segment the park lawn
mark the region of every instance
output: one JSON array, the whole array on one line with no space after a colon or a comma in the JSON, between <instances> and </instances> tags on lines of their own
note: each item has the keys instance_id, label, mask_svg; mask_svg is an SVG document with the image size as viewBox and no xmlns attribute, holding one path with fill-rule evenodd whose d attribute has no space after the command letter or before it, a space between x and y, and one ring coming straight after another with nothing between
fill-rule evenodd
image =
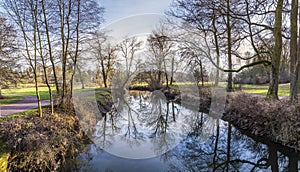
<instances>
[{"instance_id":1,"label":"park lawn","mask_svg":"<svg viewBox=\"0 0 300 172\"><path fill-rule=\"evenodd\" d=\"M7 89L3 89L2 92L4 96L9 95L6 97L10 97L13 99L9 100L2 100L3 102L3 104L7 104L20 100L24 99L23 98L22 96L36 96L36 92L35 87L32 87L28 88L19 88ZM48 87L39 87L39 92L41 100L46 100L50 99L49 96ZM96 89L95 87L90 87L83 89L81 89L80 87L73 89L74 93L78 94L84 92L90 91ZM55 89L56 91L55 87L51 87L53 96L55 96L56 92ZM0 99L1 104L2 106L2 103ZM17 95L19 96L16 96Z\"/></svg>"},{"instance_id":2,"label":"park lawn","mask_svg":"<svg viewBox=\"0 0 300 172\"><path fill-rule=\"evenodd\" d=\"M35 87L31 87L29 88L19 88L7 89L3 89L2 93L3 93L4 97L6 95L12 95L29 96L36 96L36 91ZM48 87L39 87L39 92L41 100L48 100L49 98ZM55 92L55 87L50 88L52 89L53 95Z\"/></svg>"},{"instance_id":3,"label":"park lawn","mask_svg":"<svg viewBox=\"0 0 300 172\"><path fill-rule=\"evenodd\" d=\"M260 85L244 84L242 84L241 87L242 87L242 91L246 93L253 94L257 94L266 95L268 91L268 84ZM281 96L289 96L290 92L289 88L290 86L290 84L280 84L279 86L279 90L278 95Z\"/></svg>"},{"instance_id":4,"label":"park lawn","mask_svg":"<svg viewBox=\"0 0 300 172\"><path fill-rule=\"evenodd\" d=\"M260 85L250 84L241 84L242 91L241 89L241 91L246 93L253 94L265 95L267 94L269 85L267 84ZM290 94L290 84L288 83L284 84L279 84L279 90L278 95L283 97L285 96L289 96ZM176 82L172 85L182 87L190 87L196 83L190 82ZM225 89L227 85L227 83L225 82L219 82L219 85L220 89ZM211 86L212 83L210 82L204 82L205 86ZM238 87L239 87L239 84L233 86ZM201 86L201 83L200 84Z\"/></svg>"}]
</instances>

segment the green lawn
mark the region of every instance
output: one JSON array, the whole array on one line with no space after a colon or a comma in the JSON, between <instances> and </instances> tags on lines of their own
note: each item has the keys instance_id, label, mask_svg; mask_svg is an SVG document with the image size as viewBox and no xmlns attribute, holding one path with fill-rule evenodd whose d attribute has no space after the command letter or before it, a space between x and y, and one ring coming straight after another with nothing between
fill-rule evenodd
<instances>
[{"instance_id":1,"label":"green lawn","mask_svg":"<svg viewBox=\"0 0 300 172\"><path fill-rule=\"evenodd\" d=\"M36 96L36 92L35 87L30 87L28 88L20 88L6 89L2 89L2 92L3 96L7 97L7 99L0 100L0 105L12 103L23 99L22 95L23 96ZM43 100L48 100L49 98L48 87L39 87L39 93L42 101ZM82 89L79 87L74 89L74 93L77 94L84 92L89 91L96 89L95 87L90 87L83 89ZM56 92L55 89L56 91L55 87L50 88L52 89L53 96L55 96Z\"/></svg>"},{"instance_id":2,"label":"green lawn","mask_svg":"<svg viewBox=\"0 0 300 172\"><path fill-rule=\"evenodd\" d=\"M248 84L241 84L242 91L246 93L253 94L267 95L269 85L267 84L260 85ZM290 88L290 84L288 83L286 84L280 84L279 86L279 90L278 95L281 96L289 96L290 93L289 86ZM186 87L190 87L193 85L195 85L195 83L191 82L175 82L174 81L173 86L178 86L182 88ZM225 89L227 85L227 83L225 82L219 82L219 85L220 89ZM143 86L147 85L146 83L143 83L139 84L133 84L136 86ZM210 82L205 82L204 85L206 86L210 86L213 84ZM235 87L239 87L239 84L236 84ZM200 84L201 86L201 83Z\"/></svg>"},{"instance_id":3,"label":"green lawn","mask_svg":"<svg viewBox=\"0 0 300 172\"><path fill-rule=\"evenodd\" d=\"M241 86L242 90L240 91L251 94L256 94L265 95L267 94L269 85L267 84L260 85L248 84L241 84ZM288 83L286 84L280 84L279 86L279 90L278 95L281 96L289 96L290 92L290 84ZM175 87L176 85L179 86L183 87L185 86L189 86L195 83L187 82L182 82L180 83L174 83ZM222 88L226 88L227 84L226 82L219 82L219 87ZM205 86L211 86L211 83L209 82L205 82ZM236 87L239 87L239 84L237 84Z\"/></svg>"},{"instance_id":4,"label":"green lawn","mask_svg":"<svg viewBox=\"0 0 300 172\"><path fill-rule=\"evenodd\" d=\"M7 95L17 95L26 96L24 95L31 96L36 96L36 92L35 87L32 87L28 88L21 88L7 89L3 89L2 92L4 96ZM48 87L39 87L39 93L42 100L46 100L49 99ZM52 87L52 91L54 95L55 92L55 87Z\"/></svg>"},{"instance_id":5,"label":"green lawn","mask_svg":"<svg viewBox=\"0 0 300 172\"><path fill-rule=\"evenodd\" d=\"M268 84L266 85L254 85L246 84L242 84L242 91L247 93L254 94L259 94L266 95L268 91ZM290 84L280 84L279 86L279 90L278 95L281 96L289 96L290 92L289 88L290 86Z\"/></svg>"}]
</instances>

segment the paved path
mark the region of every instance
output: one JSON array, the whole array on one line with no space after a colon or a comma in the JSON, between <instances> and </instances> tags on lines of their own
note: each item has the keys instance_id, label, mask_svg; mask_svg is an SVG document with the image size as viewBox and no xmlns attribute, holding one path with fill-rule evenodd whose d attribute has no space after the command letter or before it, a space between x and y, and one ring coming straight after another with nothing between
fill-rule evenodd
<instances>
[{"instance_id":1,"label":"paved path","mask_svg":"<svg viewBox=\"0 0 300 172\"><path fill-rule=\"evenodd\" d=\"M24 112L28 110L33 109L38 107L37 100L36 96L24 96L24 99L20 101L10 104L2 106L0 106L0 116L5 116L10 115L16 113ZM45 106L50 105L50 101L48 100L42 100L41 102L42 106Z\"/></svg>"},{"instance_id":2,"label":"paved path","mask_svg":"<svg viewBox=\"0 0 300 172\"><path fill-rule=\"evenodd\" d=\"M5 116L13 114L27 111L38 107L37 100L36 96L24 96L24 99L20 101L11 104L3 105L5 106L0 106L0 116ZM76 97L81 97L100 92L107 90L111 90L107 88L103 88L103 89L92 91L84 92L73 96ZM41 100L42 107L43 106L51 105L50 104L50 100Z\"/></svg>"}]
</instances>

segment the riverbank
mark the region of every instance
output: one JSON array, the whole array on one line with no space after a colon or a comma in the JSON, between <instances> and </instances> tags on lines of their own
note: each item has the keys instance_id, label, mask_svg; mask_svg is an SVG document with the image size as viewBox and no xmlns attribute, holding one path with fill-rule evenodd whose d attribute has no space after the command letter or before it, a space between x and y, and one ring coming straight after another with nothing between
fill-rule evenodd
<instances>
[{"instance_id":1,"label":"riverbank","mask_svg":"<svg viewBox=\"0 0 300 172\"><path fill-rule=\"evenodd\" d=\"M222 119L229 122L234 125L234 126L243 130L246 130L250 133L256 136L262 137L269 140L282 145L293 149L299 152L300 150L300 104L298 103L290 104L288 99L283 99L279 101L273 100L268 101L263 98L265 97L249 95L240 93L236 93L234 94L230 94L227 98L227 102L225 112L223 115Z\"/></svg>"},{"instance_id":2,"label":"riverbank","mask_svg":"<svg viewBox=\"0 0 300 172\"><path fill-rule=\"evenodd\" d=\"M44 108L44 116L40 118L37 111L32 111L29 113L23 114L0 118L1 149L0 158L1 171L19 171L25 169L29 171L54 171L58 169L61 164L63 164L65 159L73 156L75 157L80 151L88 140L85 136L80 127L79 122L74 112L65 112L59 109L55 109L56 115L51 115L49 108Z\"/></svg>"}]
</instances>

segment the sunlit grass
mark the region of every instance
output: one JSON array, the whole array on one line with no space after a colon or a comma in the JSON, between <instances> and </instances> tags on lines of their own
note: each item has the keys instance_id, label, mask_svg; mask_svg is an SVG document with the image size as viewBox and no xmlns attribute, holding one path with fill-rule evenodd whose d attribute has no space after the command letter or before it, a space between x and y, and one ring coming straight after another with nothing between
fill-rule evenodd
<instances>
[{"instance_id":1,"label":"sunlit grass","mask_svg":"<svg viewBox=\"0 0 300 172\"><path fill-rule=\"evenodd\" d=\"M243 92L251 94L256 94L265 95L267 94L269 85L268 84L262 85L256 85L246 84L242 84L241 87ZM281 96L289 96L290 94L290 89L289 91L290 84L280 84L279 86L279 90L278 95Z\"/></svg>"},{"instance_id":2,"label":"sunlit grass","mask_svg":"<svg viewBox=\"0 0 300 172\"><path fill-rule=\"evenodd\" d=\"M267 84L260 85L250 84L241 84L242 93L243 92L251 94L266 95L268 91L269 85ZM284 84L279 84L279 90L278 95L281 96L289 96L290 94L290 84L288 83ZM176 82L172 85L177 86L184 87L188 87L195 84L194 82ZM218 87L220 87L220 89L228 87L226 82L219 82ZM205 81L204 86L212 86L213 83L211 82L206 82ZM233 86L239 88L240 86L240 84L237 84ZM201 83L200 84L201 86Z\"/></svg>"},{"instance_id":3,"label":"sunlit grass","mask_svg":"<svg viewBox=\"0 0 300 172\"><path fill-rule=\"evenodd\" d=\"M3 89L2 92L5 97L7 95L14 96L16 100L17 97L22 100L23 99L22 96L36 96L36 91L35 87L31 87L29 88L19 88L7 89ZM46 100L50 99L48 89L48 87L39 87L39 92L41 100ZM94 90L97 88L95 87L88 87L84 89L79 88L81 87L76 87L72 92L77 94L89 91ZM56 91L55 87L51 87L53 97L55 97L56 93ZM5 104L7 104L13 102L15 101L13 100L10 102L9 101ZM3 102L4 103L5 103L4 99ZM1 103L1 99L0 101ZM17 95L19 96L16 96Z\"/></svg>"},{"instance_id":4,"label":"sunlit grass","mask_svg":"<svg viewBox=\"0 0 300 172\"><path fill-rule=\"evenodd\" d=\"M3 92L2 90L4 97L7 93L8 95L12 95L29 96L36 96L36 91L35 87L32 87L28 88L19 88L7 89L3 89ZM39 87L39 92L41 100L45 100L49 99L49 96L48 87ZM52 92L54 95L55 91L55 87L50 88L52 89Z\"/></svg>"}]
</instances>

